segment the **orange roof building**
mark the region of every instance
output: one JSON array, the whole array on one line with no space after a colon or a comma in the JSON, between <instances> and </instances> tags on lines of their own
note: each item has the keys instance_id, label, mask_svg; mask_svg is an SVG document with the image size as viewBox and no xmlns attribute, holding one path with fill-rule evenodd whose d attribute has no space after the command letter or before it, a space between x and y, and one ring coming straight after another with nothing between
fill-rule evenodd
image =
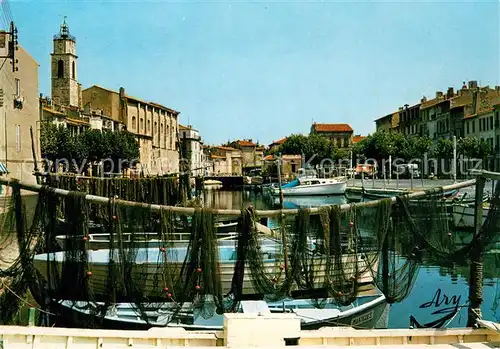
<instances>
[{"instance_id":1,"label":"orange roof building","mask_svg":"<svg viewBox=\"0 0 500 349\"><path fill-rule=\"evenodd\" d=\"M327 137L334 142L335 146L339 148L348 148L352 145L353 131L352 127L348 124L334 124L316 123L312 123L311 130L310 134L316 134L321 135Z\"/></svg>"},{"instance_id":2,"label":"orange roof building","mask_svg":"<svg viewBox=\"0 0 500 349\"><path fill-rule=\"evenodd\" d=\"M354 144L359 142L366 138L366 136L356 135L354 136L353 137L352 143Z\"/></svg>"},{"instance_id":3,"label":"orange roof building","mask_svg":"<svg viewBox=\"0 0 500 349\"><path fill-rule=\"evenodd\" d=\"M250 141L246 140L239 140L238 139L237 144L243 147L255 147L256 145L256 144Z\"/></svg>"}]
</instances>

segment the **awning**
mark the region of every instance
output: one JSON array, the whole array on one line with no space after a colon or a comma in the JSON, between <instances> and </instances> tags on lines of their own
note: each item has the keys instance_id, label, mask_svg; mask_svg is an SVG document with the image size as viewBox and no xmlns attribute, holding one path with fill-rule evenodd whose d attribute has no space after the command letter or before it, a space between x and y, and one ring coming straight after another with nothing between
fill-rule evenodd
<instances>
[{"instance_id":1,"label":"awning","mask_svg":"<svg viewBox=\"0 0 500 349\"><path fill-rule=\"evenodd\" d=\"M6 174L10 172L7 169L7 168L4 164L0 162L0 174Z\"/></svg>"}]
</instances>

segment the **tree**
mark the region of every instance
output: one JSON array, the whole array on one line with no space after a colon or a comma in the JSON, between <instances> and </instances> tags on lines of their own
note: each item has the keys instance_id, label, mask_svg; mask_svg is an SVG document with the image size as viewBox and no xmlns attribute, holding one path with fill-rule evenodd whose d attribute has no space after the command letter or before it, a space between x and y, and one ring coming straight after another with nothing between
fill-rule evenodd
<instances>
[{"instance_id":1,"label":"tree","mask_svg":"<svg viewBox=\"0 0 500 349\"><path fill-rule=\"evenodd\" d=\"M453 155L453 141L449 139L441 138L440 138L437 143L433 153L435 157L446 159L451 159Z\"/></svg>"},{"instance_id":2,"label":"tree","mask_svg":"<svg viewBox=\"0 0 500 349\"><path fill-rule=\"evenodd\" d=\"M429 137L425 136L414 136L414 141L415 157L422 156L423 156L423 154L431 152L433 143L431 139Z\"/></svg>"},{"instance_id":3,"label":"tree","mask_svg":"<svg viewBox=\"0 0 500 349\"><path fill-rule=\"evenodd\" d=\"M478 139L474 137L465 137L457 139L457 153L465 157L474 158L476 157L477 151L479 144Z\"/></svg>"},{"instance_id":4,"label":"tree","mask_svg":"<svg viewBox=\"0 0 500 349\"><path fill-rule=\"evenodd\" d=\"M134 160L138 161L140 153L139 150L139 145L134 135L126 131L113 132L90 129L84 131L76 135L72 135L67 128L46 122L42 124L40 140L41 138L41 144L42 158L49 160L52 164L51 171L58 170L53 166L62 162L66 163L68 171L84 173L91 165L99 163L104 160L108 159L112 162L107 161L105 171L120 169L123 170L130 167Z\"/></svg>"},{"instance_id":5,"label":"tree","mask_svg":"<svg viewBox=\"0 0 500 349\"><path fill-rule=\"evenodd\" d=\"M312 155L312 151L309 144L308 137L303 135L297 134L293 134L287 138L278 148L277 152L281 152L283 154L305 154L306 158Z\"/></svg>"}]
</instances>

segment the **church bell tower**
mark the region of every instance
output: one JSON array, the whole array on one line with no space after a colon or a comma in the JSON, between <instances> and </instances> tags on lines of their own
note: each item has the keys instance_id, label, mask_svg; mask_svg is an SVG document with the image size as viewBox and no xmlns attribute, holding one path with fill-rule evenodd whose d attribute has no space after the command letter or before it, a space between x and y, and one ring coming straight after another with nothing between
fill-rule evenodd
<instances>
[{"instance_id":1,"label":"church bell tower","mask_svg":"<svg viewBox=\"0 0 500 349\"><path fill-rule=\"evenodd\" d=\"M65 18L60 28L60 32L53 37L53 52L51 55L51 86L52 100L57 104L67 106L80 107L80 86L77 80L77 58L75 48L75 37L71 35Z\"/></svg>"}]
</instances>

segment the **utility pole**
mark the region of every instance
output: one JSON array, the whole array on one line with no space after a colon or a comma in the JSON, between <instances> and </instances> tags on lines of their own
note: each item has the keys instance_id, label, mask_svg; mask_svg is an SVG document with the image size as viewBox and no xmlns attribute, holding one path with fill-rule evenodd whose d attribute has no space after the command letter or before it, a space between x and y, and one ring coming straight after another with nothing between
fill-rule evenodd
<instances>
[{"instance_id":1,"label":"utility pole","mask_svg":"<svg viewBox=\"0 0 500 349\"><path fill-rule=\"evenodd\" d=\"M452 167L453 165L452 171L453 179L453 183L456 183L457 175L457 143L456 136L453 136L453 160Z\"/></svg>"}]
</instances>

